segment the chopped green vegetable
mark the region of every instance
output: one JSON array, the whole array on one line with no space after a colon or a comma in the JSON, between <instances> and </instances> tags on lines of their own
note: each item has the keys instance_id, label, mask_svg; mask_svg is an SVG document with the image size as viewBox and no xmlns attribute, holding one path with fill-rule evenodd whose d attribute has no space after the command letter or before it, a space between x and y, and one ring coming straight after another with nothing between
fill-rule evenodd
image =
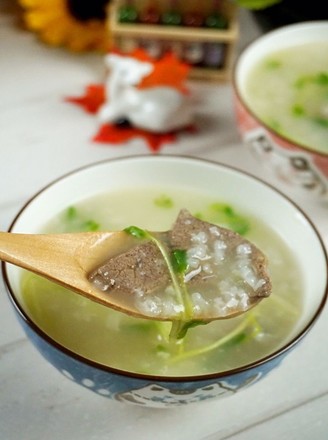
<instances>
[{"instance_id":1,"label":"chopped green vegetable","mask_svg":"<svg viewBox=\"0 0 328 440\"><path fill-rule=\"evenodd\" d=\"M303 106L299 104L294 104L291 110L293 115L297 117L304 116L305 114L305 110Z\"/></svg>"},{"instance_id":2,"label":"chopped green vegetable","mask_svg":"<svg viewBox=\"0 0 328 440\"><path fill-rule=\"evenodd\" d=\"M82 226L83 230L88 231L95 231L99 230L100 226L96 221L92 220L86 220Z\"/></svg>"},{"instance_id":3,"label":"chopped green vegetable","mask_svg":"<svg viewBox=\"0 0 328 440\"><path fill-rule=\"evenodd\" d=\"M77 216L77 209L73 206L71 206L67 208L66 213L66 218L69 220L75 219Z\"/></svg>"},{"instance_id":4,"label":"chopped green vegetable","mask_svg":"<svg viewBox=\"0 0 328 440\"><path fill-rule=\"evenodd\" d=\"M304 116L315 124L323 128L328 128L328 119L324 111L328 101L328 72L319 72L313 75L306 75L299 77L295 83L297 103L293 107L292 111L295 116Z\"/></svg>"},{"instance_id":5,"label":"chopped green vegetable","mask_svg":"<svg viewBox=\"0 0 328 440\"><path fill-rule=\"evenodd\" d=\"M94 220L90 219L85 219L83 215L73 206L69 206L64 213L65 217L65 223L67 226L64 232L73 232L77 231L82 232L96 231L100 229L100 224Z\"/></svg>"},{"instance_id":6,"label":"chopped green vegetable","mask_svg":"<svg viewBox=\"0 0 328 440\"><path fill-rule=\"evenodd\" d=\"M266 60L265 66L270 69L276 69L280 67L281 67L282 64L281 61L273 59L270 59Z\"/></svg>"},{"instance_id":7,"label":"chopped green vegetable","mask_svg":"<svg viewBox=\"0 0 328 440\"><path fill-rule=\"evenodd\" d=\"M125 227L124 231L129 234L136 238L142 239L147 238L149 238L149 234L144 230L136 226L131 226L126 228Z\"/></svg>"},{"instance_id":8,"label":"chopped green vegetable","mask_svg":"<svg viewBox=\"0 0 328 440\"><path fill-rule=\"evenodd\" d=\"M174 203L172 199L168 196L164 194L158 197L154 200L154 204L159 207L164 208L166 209L171 208L174 206Z\"/></svg>"},{"instance_id":9,"label":"chopped green vegetable","mask_svg":"<svg viewBox=\"0 0 328 440\"><path fill-rule=\"evenodd\" d=\"M316 75L316 79L315 80L317 84L324 86L328 86L328 72L320 72Z\"/></svg>"},{"instance_id":10,"label":"chopped green vegetable","mask_svg":"<svg viewBox=\"0 0 328 440\"><path fill-rule=\"evenodd\" d=\"M319 117L315 117L314 116L313 121L322 127L328 128L328 120L327 118Z\"/></svg>"},{"instance_id":11,"label":"chopped green vegetable","mask_svg":"<svg viewBox=\"0 0 328 440\"><path fill-rule=\"evenodd\" d=\"M295 81L294 86L298 89L304 88L306 85L311 84L315 84L315 85L327 87L328 85L328 73L326 72L319 72L313 75L305 75L300 77Z\"/></svg>"},{"instance_id":12,"label":"chopped green vegetable","mask_svg":"<svg viewBox=\"0 0 328 440\"><path fill-rule=\"evenodd\" d=\"M295 82L294 85L296 89L301 89L305 87L306 85L307 84L312 81L311 78L311 76L301 76L303 77L299 77Z\"/></svg>"},{"instance_id":13,"label":"chopped green vegetable","mask_svg":"<svg viewBox=\"0 0 328 440\"><path fill-rule=\"evenodd\" d=\"M249 221L244 217L237 213L230 205L222 203L213 203L203 212L196 213L195 216L198 218L230 229L241 235L245 235L249 231L250 227Z\"/></svg>"},{"instance_id":14,"label":"chopped green vegetable","mask_svg":"<svg viewBox=\"0 0 328 440\"><path fill-rule=\"evenodd\" d=\"M186 270L188 265L187 262L187 254L186 250L183 250L177 249L172 252L172 262L174 270L178 273L185 273Z\"/></svg>"}]
</instances>

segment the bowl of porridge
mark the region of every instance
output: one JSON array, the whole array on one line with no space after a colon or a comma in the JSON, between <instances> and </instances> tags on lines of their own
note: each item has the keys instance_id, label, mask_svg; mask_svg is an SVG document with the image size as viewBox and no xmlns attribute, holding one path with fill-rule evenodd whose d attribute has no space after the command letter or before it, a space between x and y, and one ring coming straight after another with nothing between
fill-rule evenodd
<instances>
[{"instance_id":1,"label":"bowl of porridge","mask_svg":"<svg viewBox=\"0 0 328 440\"><path fill-rule=\"evenodd\" d=\"M288 25L262 35L245 48L236 61L233 76L234 99L237 123L243 140L260 159L272 169L278 178L313 195L317 195L321 198L328 199L328 59L325 55L328 51L328 21L316 21Z\"/></svg>"},{"instance_id":2,"label":"bowl of porridge","mask_svg":"<svg viewBox=\"0 0 328 440\"><path fill-rule=\"evenodd\" d=\"M102 396L122 402L158 408L173 407L233 395L263 378L289 354L307 334L320 315L327 297L327 257L322 241L315 227L299 207L275 189L248 174L222 164L188 157L140 155L99 162L69 173L42 189L25 204L10 226L10 233L69 233L91 231L120 231L133 225L148 231L168 231L183 208L195 217L238 234L257 246L266 255L272 286L271 294L250 310L238 316L190 326L187 332L178 338L172 337L172 322L133 317L94 302L32 273L9 264L2 264L3 277L15 312L28 337L44 358L68 379ZM201 266L211 276L207 254L202 253L207 241L203 234L196 234L192 272Z\"/></svg>"}]
</instances>

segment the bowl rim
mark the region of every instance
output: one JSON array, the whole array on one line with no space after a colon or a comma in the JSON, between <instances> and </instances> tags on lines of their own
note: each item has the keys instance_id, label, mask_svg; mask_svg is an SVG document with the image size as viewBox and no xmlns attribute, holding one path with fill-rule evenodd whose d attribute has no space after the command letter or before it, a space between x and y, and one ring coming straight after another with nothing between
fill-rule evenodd
<instances>
[{"instance_id":1,"label":"bowl rim","mask_svg":"<svg viewBox=\"0 0 328 440\"><path fill-rule=\"evenodd\" d=\"M90 359L79 354L59 343L40 328L26 312L14 293L7 270L8 263L1 261L1 271L8 297L18 315L29 328L37 334L39 338L58 351L77 361L104 372L126 377L130 379L168 383L205 382L211 380L220 380L250 371L281 357L294 347L311 329L320 316L328 299L328 253L320 233L311 219L294 201L274 186L254 175L237 167L213 160L185 155L163 154L156 156L145 154L138 154L111 158L90 163L72 170L52 180L26 200L15 216L7 230L11 232L19 218L32 202L41 194L54 185L71 176L101 165L118 161L135 160L161 160L161 158L172 160L184 160L217 166L244 175L277 194L287 202L303 216L315 234L321 247L327 270L326 283L322 297L318 306L307 323L293 338L271 353L252 362L235 368L219 372L200 375L172 376L145 374L112 367Z\"/></svg>"},{"instance_id":2,"label":"bowl rim","mask_svg":"<svg viewBox=\"0 0 328 440\"><path fill-rule=\"evenodd\" d=\"M276 35L282 34L291 30L301 28L307 29L305 28L312 26L318 27L323 25L328 28L328 21L320 20L316 21L308 21L286 25L269 31L255 38L244 47L236 58L233 64L232 71L231 80L234 93L238 100L257 123L262 126L274 137L280 139L284 142L301 150L307 153L320 157L324 159L328 159L328 153L322 152L293 140L276 131L265 122L261 118L257 116L244 99L238 85L237 76L237 72L244 57L247 56L247 52L257 45L263 43L261 42L267 40Z\"/></svg>"}]
</instances>

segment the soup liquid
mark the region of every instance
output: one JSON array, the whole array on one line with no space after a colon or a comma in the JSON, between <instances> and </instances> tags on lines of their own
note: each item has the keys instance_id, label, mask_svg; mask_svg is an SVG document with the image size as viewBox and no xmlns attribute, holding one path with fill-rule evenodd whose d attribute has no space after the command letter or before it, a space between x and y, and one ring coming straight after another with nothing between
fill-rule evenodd
<instances>
[{"instance_id":1,"label":"soup liquid","mask_svg":"<svg viewBox=\"0 0 328 440\"><path fill-rule=\"evenodd\" d=\"M249 72L245 88L245 99L256 115L272 128L287 138L311 149L328 154L328 42L317 42L295 46L270 54L262 60Z\"/></svg>"},{"instance_id":2,"label":"soup liquid","mask_svg":"<svg viewBox=\"0 0 328 440\"><path fill-rule=\"evenodd\" d=\"M296 259L281 238L267 226L252 218L239 213L236 208L192 192L167 187L163 188L136 188L115 193L100 194L60 213L42 232L68 232L87 229L118 230L134 225L150 230L169 230L181 208L186 208L194 215L199 215L204 220L234 229L256 245L267 255L273 287L273 293L252 310L239 317L217 321L191 328L182 340L169 341L171 323L135 318L113 310L91 301L31 273L25 273L22 279L23 297L28 313L49 336L72 351L102 364L121 369L146 374L180 376L207 374L239 367L265 356L282 345L294 327L302 308L302 283Z\"/></svg>"}]
</instances>

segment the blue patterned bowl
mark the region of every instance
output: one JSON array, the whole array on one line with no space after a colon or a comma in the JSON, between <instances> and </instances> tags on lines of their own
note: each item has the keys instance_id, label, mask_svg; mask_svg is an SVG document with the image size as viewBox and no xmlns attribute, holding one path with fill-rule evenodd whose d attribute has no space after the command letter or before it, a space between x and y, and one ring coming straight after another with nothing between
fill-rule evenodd
<instances>
[{"instance_id":1,"label":"blue patterned bowl","mask_svg":"<svg viewBox=\"0 0 328 440\"><path fill-rule=\"evenodd\" d=\"M219 196L234 203L278 228L282 237L289 242L299 257L304 276L304 286L305 306L293 333L289 335L283 346L268 356L248 365L227 372L199 376L175 377L155 376L131 373L108 367L85 358L69 350L55 341L41 330L24 309L20 287L21 269L11 265L3 264L2 269L8 292L18 318L30 340L44 357L66 377L100 395L124 402L153 407L173 407L234 394L256 382L277 366L307 333L319 316L327 298L327 258L322 241L313 225L300 209L276 190L251 176L224 165L186 157L160 155L162 156L138 156L105 161L80 169L62 177L37 193L21 210L10 227L11 232L35 233L58 212L80 199L102 191L134 184L161 184L167 182L186 185L199 191L214 189Z\"/></svg>"}]
</instances>

